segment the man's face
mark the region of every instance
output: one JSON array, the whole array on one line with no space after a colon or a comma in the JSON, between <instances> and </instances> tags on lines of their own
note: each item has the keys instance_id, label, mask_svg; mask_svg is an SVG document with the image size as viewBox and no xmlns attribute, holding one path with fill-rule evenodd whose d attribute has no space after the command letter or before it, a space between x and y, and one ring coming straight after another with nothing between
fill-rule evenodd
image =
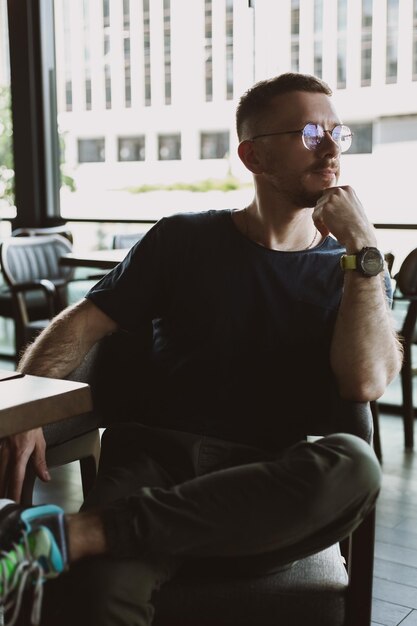
<instances>
[{"instance_id":1,"label":"man's face","mask_svg":"<svg viewBox=\"0 0 417 626\"><path fill-rule=\"evenodd\" d=\"M327 132L320 144L313 150L309 150L304 146L301 133L293 133L263 137L254 140L254 146L261 165L261 172L258 179L259 184L271 185L280 195L296 207L314 207L324 189L337 185L340 171L340 149ZM271 113L258 123L255 134L269 133L302 129L308 123L320 124L325 130L331 130L341 122L334 109L330 98L323 93L293 92L275 98L272 102Z\"/></svg>"}]
</instances>

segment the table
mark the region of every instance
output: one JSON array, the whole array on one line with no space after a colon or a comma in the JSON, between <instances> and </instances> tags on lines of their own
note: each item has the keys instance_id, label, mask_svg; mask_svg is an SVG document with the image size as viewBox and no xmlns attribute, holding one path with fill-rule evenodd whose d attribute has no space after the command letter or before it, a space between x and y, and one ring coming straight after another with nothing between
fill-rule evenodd
<instances>
[{"instance_id":1,"label":"table","mask_svg":"<svg viewBox=\"0 0 417 626\"><path fill-rule=\"evenodd\" d=\"M70 267L81 267L101 269L111 269L124 259L130 249L109 249L107 250L101 250L84 253L69 253L62 256L59 261L60 265Z\"/></svg>"},{"instance_id":2,"label":"table","mask_svg":"<svg viewBox=\"0 0 417 626\"><path fill-rule=\"evenodd\" d=\"M53 422L91 411L92 407L92 400L90 388L86 383L28 375L7 380L0 380L0 438Z\"/></svg>"}]
</instances>

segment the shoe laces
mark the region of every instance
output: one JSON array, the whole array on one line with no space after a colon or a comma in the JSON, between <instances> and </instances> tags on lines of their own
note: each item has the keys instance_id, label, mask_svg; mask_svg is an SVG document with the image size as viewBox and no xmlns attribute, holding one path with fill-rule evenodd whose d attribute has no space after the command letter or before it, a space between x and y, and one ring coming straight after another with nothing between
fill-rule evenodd
<instances>
[{"instance_id":1,"label":"shoe laces","mask_svg":"<svg viewBox=\"0 0 417 626\"><path fill-rule=\"evenodd\" d=\"M0 614L0 625L8 626L12 626L16 623L22 605L23 595L29 580L34 586L31 619L32 626L38 626L40 623L40 618L43 592L44 570L40 563L31 554L27 531L22 531L22 541L19 543L13 543L14 558L15 556L14 570L12 574L7 570L6 559L10 559L10 552L0 551L0 581L2 592L0 599L0 605L3 610ZM15 606L10 621L4 623L4 615Z\"/></svg>"}]
</instances>

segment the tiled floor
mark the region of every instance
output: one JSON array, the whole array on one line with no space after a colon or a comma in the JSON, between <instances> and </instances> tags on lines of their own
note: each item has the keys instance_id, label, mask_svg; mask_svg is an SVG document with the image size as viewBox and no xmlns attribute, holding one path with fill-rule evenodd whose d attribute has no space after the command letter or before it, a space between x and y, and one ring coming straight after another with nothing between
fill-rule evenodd
<instances>
[{"instance_id":1,"label":"tiled floor","mask_svg":"<svg viewBox=\"0 0 417 626\"><path fill-rule=\"evenodd\" d=\"M374 576L373 624L387 626L417 626L417 453L404 453L402 421L397 417L382 415L381 422L383 457L383 485L377 508L377 521Z\"/></svg>"}]
</instances>

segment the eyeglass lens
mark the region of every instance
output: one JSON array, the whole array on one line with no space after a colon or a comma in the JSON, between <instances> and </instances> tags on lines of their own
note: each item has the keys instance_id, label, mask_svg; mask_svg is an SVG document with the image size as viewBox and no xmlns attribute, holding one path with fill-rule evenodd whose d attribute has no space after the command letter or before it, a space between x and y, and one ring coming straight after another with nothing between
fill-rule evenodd
<instances>
[{"instance_id":1,"label":"eyeglass lens","mask_svg":"<svg viewBox=\"0 0 417 626\"><path fill-rule=\"evenodd\" d=\"M326 131L325 131L321 125L308 123L304 128L302 132L302 137L305 147L310 150L315 150L319 145L324 137ZM350 148L352 141L352 134L348 126L342 125L337 125L331 132L332 139L337 143L341 151L344 152Z\"/></svg>"}]
</instances>

